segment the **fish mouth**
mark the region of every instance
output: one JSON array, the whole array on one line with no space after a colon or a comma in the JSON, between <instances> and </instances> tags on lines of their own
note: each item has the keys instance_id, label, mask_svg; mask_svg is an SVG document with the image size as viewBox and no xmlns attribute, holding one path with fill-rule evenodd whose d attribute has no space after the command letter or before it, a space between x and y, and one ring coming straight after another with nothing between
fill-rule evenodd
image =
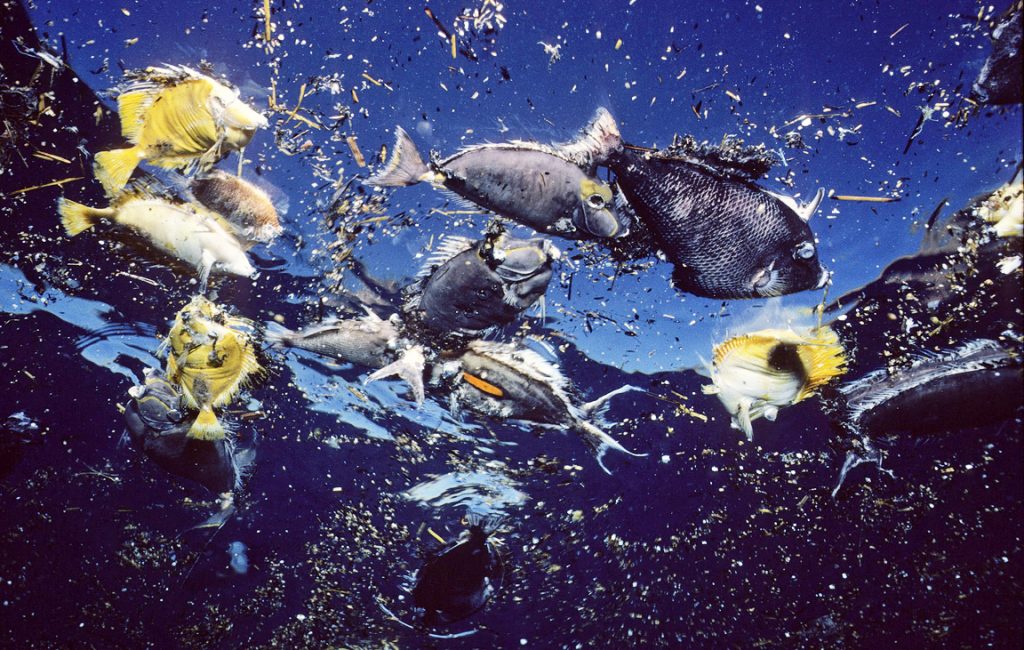
<instances>
[{"instance_id":1,"label":"fish mouth","mask_svg":"<svg viewBox=\"0 0 1024 650\"><path fill-rule=\"evenodd\" d=\"M625 235L623 226L614 213L606 208L588 210L585 203L581 203L578 215L577 226L591 235L596 237L607 238L621 237Z\"/></svg>"}]
</instances>

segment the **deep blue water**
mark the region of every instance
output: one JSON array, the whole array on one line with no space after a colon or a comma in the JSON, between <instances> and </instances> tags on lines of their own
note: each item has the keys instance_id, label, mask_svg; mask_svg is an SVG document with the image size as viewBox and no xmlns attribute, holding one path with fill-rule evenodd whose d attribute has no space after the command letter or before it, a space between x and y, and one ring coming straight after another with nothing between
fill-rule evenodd
<instances>
[{"instance_id":1,"label":"deep blue water","mask_svg":"<svg viewBox=\"0 0 1024 650\"><path fill-rule=\"evenodd\" d=\"M951 213L1009 180L1022 158L1021 106L982 108L961 125L941 112L956 113L990 48L982 25L1004 10L968 3L627 2L529 3L508 1L500 30L464 38L477 59L452 52L420 5L389 2L270 2L277 46L266 52L262 3L37 3L28 12L40 36L80 80L59 82L64 112L32 128L4 171L0 365L7 379L0 417L22 412L40 426L28 443L4 444L5 475L0 480L0 643L12 647L413 647L770 646L795 647L961 646L1019 647L1023 639L1021 418L942 436L896 439L887 449L892 477L859 467L835 500L829 496L843 456L816 399L783 410L776 422L758 421L749 444L692 368L709 358L712 345L766 313L810 308L872 282L889 263L920 248L922 224L944 198ZM328 216L334 185L367 177L345 139L354 135L371 167L399 124L422 146L446 155L467 144L515 138L566 141L603 105L612 112L630 143L667 146L676 133L716 142L729 133L780 151L787 158L761 184L805 199L821 187L836 194L894 197L890 204L826 200L810 222L833 280L827 296L811 290L774 301L720 301L683 294L670 287L668 263L626 275L559 240L566 257L547 293L546 320L530 312L531 325L587 400L628 383L645 390L617 397L605 417L614 436L647 458L608 455L609 477L574 436L450 414L442 396L416 410L397 381L361 385L365 369L333 364L305 352L270 352L270 376L233 407L238 437L257 448L256 468L236 497L237 513L220 529L191 529L215 511L215 496L156 467L119 440L125 427L117 407L146 366L160 366L157 349L177 311L196 292L188 274L121 242L63 235L54 207L59 196L99 205L103 199L86 156L121 144L113 114L94 119L94 108L74 92L99 92L109 112L122 70L164 63L196 65L205 59L271 119L245 151L246 170L288 203L284 237L252 250L257 279L214 278L215 300L262 324L279 314L293 328L337 310L337 281L353 292L360 284L330 257L338 236ZM467 506L507 517L497 535L508 570L501 588L481 612L434 634L476 633L445 641L390 621L376 602L411 617L403 589L433 543L426 527L452 540ZM480 235L487 219L447 217L434 209L459 209L428 186L389 190L383 213L390 220L361 228L346 245L374 277L405 283L417 272L428 245L441 234ZM1019 291L1007 308L956 324L964 339L1021 326ZM462 9L487 5L469 1L430 3L433 14L447 26ZM232 570L229 543L246 546L248 572ZM39 61L7 49L4 73ZM943 102L916 138L906 146L923 108ZM78 175L85 179L16 195L14 190ZM300 113L321 129L289 117L305 84ZM69 164L33 158L39 148L66 157ZM786 148L789 131L798 131L807 148ZM267 110L272 79L282 111ZM706 421L675 409L683 401ZM555 61L541 43L561 47Z\"/></svg>"}]
</instances>

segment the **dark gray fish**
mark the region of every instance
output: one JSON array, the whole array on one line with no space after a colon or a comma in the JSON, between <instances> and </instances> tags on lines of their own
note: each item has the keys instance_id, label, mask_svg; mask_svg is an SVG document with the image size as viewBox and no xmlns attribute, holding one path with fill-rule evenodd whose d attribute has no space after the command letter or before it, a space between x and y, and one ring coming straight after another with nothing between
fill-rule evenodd
<instances>
[{"instance_id":1,"label":"dark gray fish","mask_svg":"<svg viewBox=\"0 0 1024 650\"><path fill-rule=\"evenodd\" d=\"M470 342L456 359L442 363L434 369L436 379L452 378L450 397L452 410L457 412L461 407L499 420L516 420L571 431L579 435L595 454L602 469L607 472L602 457L609 448L634 456L647 456L629 451L592 422L610 397L636 388L627 385L586 404L576 405L569 394L570 385L559 369L531 349L512 344L478 340Z\"/></svg>"},{"instance_id":2,"label":"dark gray fish","mask_svg":"<svg viewBox=\"0 0 1024 650\"><path fill-rule=\"evenodd\" d=\"M907 368L891 373L884 368L872 372L857 380L840 386L839 391L844 401L843 417L848 427L864 434L882 435L903 433L922 434L938 434L998 422L1013 416L1024 404L1024 370L1019 359L993 340L978 339L944 353L920 355Z\"/></svg>"},{"instance_id":3,"label":"dark gray fish","mask_svg":"<svg viewBox=\"0 0 1024 650\"><path fill-rule=\"evenodd\" d=\"M543 296L551 279L553 262L560 258L560 251L545 239L517 239L497 231L478 241L448 236L428 260L420 274L420 281L410 287L404 308L409 320L423 326L433 334L448 335L479 336L492 328L504 326L512 322Z\"/></svg>"},{"instance_id":4,"label":"dark gray fish","mask_svg":"<svg viewBox=\"0 0 1024 650\"><path fill-rule=\"evenodd\" d=\"M422 403L424 397L423 376L425 361L421 347L410 344L402 338L394 319L383 320L371 310L366 309L367 314L360 318L333 320L295 332L276 325L270 326L265 336L274 346L299 348L340 361L379 370L366 377L368 382L391 376L398 376L410 385L417 403Z\"/></svg>"},{"instance_id":5,"label":"dark gray fish","mask_svg":"<svg viewBox=\"0 0 1024 650\"><path fill-rule=\"evenodd\" d=\"M488 540L495 527L492 522L488 522L477 516L471 514L469 529L456 541L447 545L427 560L417 572L412 592L413 604L425 611L423 621L428 626L448 624L465 618L481 609L500 586L504 575L504 566L501 556Z\"/></svg>"},{"instance_id":6,"label":"dark gray fish","mask_svg":"<svg viewBox=\"0 0 1024 650\"><path fill-rule=\"evenodd\" d=\"M214 440L201 440L190 437L188 433L196 416L190 413L183 403L181 393L157 370L147 369L145 383L128 390L132 398L125 406L125 416L129 438L138 449L169 473L197 482L216 494L230 492L239 486L242 476L255 458L252 450L238 450L230 437Z\"/></svg>"},{"instance_id":7,"label":"dark gray fish","mask_svg":"<svg viewBox=\"0 0 1024 650\"><path fill-rule=\"evenodd\" d=\"M0 478L6 476L18 463L21 459L25 446L42 442L39 424L20 411L7 416L0 424Z\"/></svg>"},{"instance_id":8,"label":"dark gray fish","mask_svg":"<svg viewBox=\"0 0 1024 650\"><path fill-rule=\"evenodd\" d=\"M991 33L992 51L984 63L977 79L972 85L971 98L982 104L993 105L1015 104L1024 101L1024 63L1022 63L1022 48L1024 41L1022 18L1023 3L1015 1L1000 18Z\"/></svg>"},{"instance_id":9,"label":"dark gray fish","mask_svg":"<svg viewBox=\"0 0 1024 650\"><path fill-rule=\"evenodd\" d=\"M370 184L380 186L406 186L427 181L496 214L528 226L539 232L575 239L616 237L624 234L625 230L615 211L612 192L609 185L586 171L592 169L593 148L602 138L603 122L594 121L574 141L563 145L548 145L524 141L476 145L464 149L446 159L424 162L413 141L401 127L396 127L396 141L391 158L383 170L366 181Z\"/></svg>"},{"instance_id":10,"label":"dark gray fish","mask_svg":"<svg viewBox=\"0 0 1024 650\"><path fill-rule=\"evenodd\" d=\"M715 298L748 298L776 296L823 286L829 276L819 261L814 236L806 223L824 195L821 190L807 206L800 206L791 198L773 194L743 179L688 160L639 152L623 143L616 129L606 127L604 149L597 159L616 173L616 181L639 221L652 232L656 244L675 267L674 280L677 287L690 293Z\"/></svg>"}]
</instances>

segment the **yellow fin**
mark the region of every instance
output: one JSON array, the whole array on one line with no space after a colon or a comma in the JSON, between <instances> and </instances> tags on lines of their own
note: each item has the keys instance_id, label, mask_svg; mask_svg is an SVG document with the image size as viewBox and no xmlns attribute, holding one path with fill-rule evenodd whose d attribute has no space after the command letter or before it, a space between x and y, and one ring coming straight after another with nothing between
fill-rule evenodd
<instances>
[{"instance_id":1,"label":"yellow fin","mask_svg":"<svg viewBox=\"0 0 1024 650\"><path fill-rule=\"evenodd\" d=\"M139 146L134 146L129 148L100 152L95 155L94 171L97 179L102 185L109 196L113 196L120 192L128 182L131 176L141 159Z\"/></svg>"},{"instance_id":2,"label":"yellow fin","mask_svg":"<svg viewBox=\"0 0 1024 650\"><path fill-rule=\"evenodd\" d=\"M208 406L201 409L197 417L187 435L191 438L210 441L223 439L226 433L223 427L219 422L215 414L211 408Z\"/></svg>"},{"instance_id":3,"label":"yellow fin","mask_svg":"<svg viewBox=\"0 0 1024 650\"><path fill-rule=\"evenodd\" d=\"M498 387L474 375L464 372L463 372L461 376L464 381L485 393L499 398L504 396L504 392Z\"/></svg>"},{"instance_id":4,"label":"yellow fin","mask_svg":"<svg viewBox=\"0 0 1024 650\"><path fill-rule=\"evenodd\" d=\"M798 346L797 351L807 375L807 382L795 401L800 401L815 394L818 389L836 377L843 375L847 371L845 350L839 342L838 337L833 330L826 326L813 331L810 339Z\"/></svg>"},{"instance_id":5,"label":"yellow fin","mask_svg":"<svg viewBox=\"0 0 1024 650\"><path fill-rule=\"evenodd\" d=\"M97 209L63 198L58 199L58 212L61 218L62 225L69 236L73 237L80 233L93 227L98 218L109 215L114 211Z\"/></svg>"},{"instance_id":6,"label":"yellow fin","mask_svg":"<svg viewBox=\"0 0 1024 650\"><path fill-rule=\"evenodd\" d=\"M118 96L118 108L121 126L122 136L133 144L138 144L140 139L145 119L146 111L152 106L154 101L159 94L160 88L155 86L154 87L126 92Z\"/></svg>"}]
</instances>

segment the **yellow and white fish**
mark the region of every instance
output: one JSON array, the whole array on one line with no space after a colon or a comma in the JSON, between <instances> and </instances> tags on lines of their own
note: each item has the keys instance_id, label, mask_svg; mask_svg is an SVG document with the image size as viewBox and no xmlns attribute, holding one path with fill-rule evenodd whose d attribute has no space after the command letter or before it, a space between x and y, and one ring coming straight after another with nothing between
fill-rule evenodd
<instances>
[{"instance_id":1,"label":"yellow and white fish","mask_svg":"<svg viewBox=\"0 0 1024 650\"><path fill-rule=\"evenodd\" d=\"M71 237L91 228L101 220L108 220L128 229L160 250L196 268L200 274L203 287L211 270L248 277L256 273L239 242L210 212L195 209L189 205L151 196L143 192L129 192L116 198L108 208L94 208L63 198L58 200L58 211L67 234Z\"/></svg>"},{"instance_id":2,"label":"yellow and white fish","mask_svg":"<svg viewBox=\"0 0 1024 650\"><path fill-rule=\"evenodd\" d=\"M193 438L205 440L218 440L227 435L213 409L230 403L242 388L265 373L257 357L251 322L246 319L235 317L202 296L197 296L179 311L165 343L168 351L166 373L168 380L181 389L186 405L200 411L187 435Z\"/></svg>"},{"instance_id":3,"label":"yellow and white fish","mask_svg":"<svg viewBox=\"0 0 1024 650\"><path fill-rule=\"evenodd\" d=\"M752 421L763 416L773 422L780 408L800 402L812 396L825 384L846 372L846 354L834 331L826 326L799 332L789 329L765 329L734 337L714 347L710 373L713 385L703 387L705 394L716 394L731 415L733 428L740 430L752 441Z\"/></svg>"},{"instance_id":4,"label":"yellow and white fish","mask_svg":"<svg viewBox=\"0 0 1024 650\"><path fill-rule=\"evenodd\" d=\"M209 166L231 151L240 149L249 143L257 129L268 125L267 119L241 100L238 90L185 66L148 67L140 72L130 73L133 81L118 95L118 106L123 136L131 143L132 147L96 153L95 175L110 196L116 195L127 183L137 165L144 160L160 167L173 169Z\"/></svg>"},{"instance_id":5,"label":"yellow and white fish","mask_svg":"<svg viewBox=\"0 0 1024 650\"><path fill-rule=\"evenodd\" d=\"M996 190L975 209L976 214L990 224L996 235L1000 237L1021 237L1024 233L1024 170L1018 169L1013 179Z\"/></svg>"}]
</instances>

